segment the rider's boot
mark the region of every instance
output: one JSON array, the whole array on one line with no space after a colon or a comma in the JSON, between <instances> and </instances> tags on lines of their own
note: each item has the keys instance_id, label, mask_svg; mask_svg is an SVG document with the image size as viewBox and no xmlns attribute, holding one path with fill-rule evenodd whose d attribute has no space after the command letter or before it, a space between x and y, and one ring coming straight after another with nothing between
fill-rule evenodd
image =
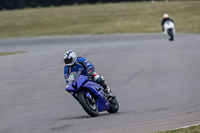
<instances>
[{"instance_id":1,"label":"rider's boot","mask_svg":"<svg viewBox=\"0 0 200 133\"><path fill-rule=\"evenodd\" d=\"M113 97L114 98L115 97L111 91L110 87L108 86L106 82L104 82L102 86L103 86L104 90L105 94L106 92L107 97Z\"/></svg>"},{"instance_id":2,"label":"rider's boot","mask_svg":"<svg viewBox=\"0 0 200 133\"><path fill-rule=\"evenodd\" d=\"M102 85L104 89L104 92L108 94L109 92L110 94L111 90L110 88L104 80L104 83Z\"/></svg>"},{"instance_id":3,"label":"rider's boot","mask_svg":"<svg viewBox=\"0 0 200 133\"><path fill-rule=\"evenodd\" d=\"M95 73L95 74L94 78L93 78L95 82L103 86L104 89L104 93L105 92L107 96L111 96L114 97L114 96L111 91L111 90L108 86L103 76L101 76Z\"/></svg>"}]
</instances>

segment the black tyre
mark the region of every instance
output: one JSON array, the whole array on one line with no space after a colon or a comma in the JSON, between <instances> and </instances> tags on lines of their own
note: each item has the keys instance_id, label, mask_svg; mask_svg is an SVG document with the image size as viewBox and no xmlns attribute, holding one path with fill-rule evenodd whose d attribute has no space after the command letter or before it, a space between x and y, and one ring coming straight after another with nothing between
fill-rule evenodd
<instances>
[{"instance_id":1,"label":"black tyre","mask_svg":"<svg viewBox=\"0 0 200 133\"><path fill-rule=\"evenodd\" d=\"M171 29L168 30L168 35L170 36L169 41L173 41L174 39L173 30Z\"/></svg>"},{"instance_id":2,"label":"black tyre","mask_svg":"<svg viewBox=\"0 0 200 133\"><path fill-rule=\"evenodd\" d=\"M26 8L27 4L27 0L16 0L16 4L18 9L21 9Z\"/></svg>"},{"instance_id":3,"label":"black tyre","mask_svg":"<svg viewBox=\"0 0 200 133\"><path fill-rule=\"evenodd\" d=\"M64 4L67 5L73 5L75 2L75 0L64 0Z\"/></svg>"},{"instance_id":4,"label":"black tyre","mask_svg":"<svg viewBox=\"0 0 200 133\"><path fill-rule=\"evenodd\" d=\"M119 106L118 102L116 98L114 98L108 103L110 103L110 107L107 111L110 113L115 113L119 110Z\"/></svg>"},{"instance_id":5,"label":"black tyre","mask_svg":"<svg viewBox=\"0 0 200 133\"><path fill-rule=\"evenodd\" d=\"M101 3L106 3L110 2L110 0L100 0Z\"/></svg>"},{"instance_id":6,"label":"black tyre","mask_svg":"<svg viewBox=\"0 0 200 133\"><path fill-rule=\"evenodd\" d=\"M40 3L42 7L47 7L51 6L52 2L51 0L40 0Z\"/></svg>"},{"instance_id":7,"label":"black tyre","mask_svg":"<svg viewBox=\"0 0 200 133\"><path fill-rule=\"evenodd\" d=\"M80 5L85 4L86 4L87 0L76 0L76 3Z\"/></svg>"},{"instance_id":8,"label":"black tyre","mask_svg":"<svg viewBox=\"0 0 200 133\"><path fill-rule=\"evenodd\" d=\"M81 93L79 96L79 101L84 110L91 116L94 117L98 116L99 112L98 110L96 101L93 97L89 98L86 97L85 93Z\"/></svg>"},{"instance_id":9,"label":"black tyre","mask_svg":"<svg viewBox=\"0 0 200 133\"><path fill-rule=\"evenodd\" d=\"M63 0L52 0L54 6L59 6L63 5Z\"/></svg>"},{"instance_id":10,"label":"black tyre","mask_svg":"<svg viewBox=\"0 0 200 133\"><path fill-rule=\"evenodd\" d=\"M97 0L87 0L88 3L93 4L97 3L99 1Z\"/></svg>"},{"instance_id":11,"label":"black tyre","mask_svg":"<svg viewBox=\"0 0 200 133\"><path fill-rule=\"evenodd\" d=\"M111 2L115 3L123 1L121 0L111 0Z\"/></svg>"},{"instance_id":12,"label":"black tyre","mask_svg":"<svg viewBox=\"0 0 200 133\"><path fill-rule=\"evenodd\" d=\"M170 39L169 40L169 41L173 41L174 39L173 34Z\"/></svg>"},{"instance_id":13,"label":"black tyre","mask_svg":"<svg viewBox=\"0 0 200 133\"><path fill-rule=\"evenodd\" d=\"M4 3L4 7L9 10L15 9L16 8L16 4L15 0L5 0Z\"/></svg>"},{"instance_id":14,"label":"black tyre","mask_svg":"<svg viewBox=\"0 0 200 133\"><path fill-rule=\"evenodd\" d=\"M28 0L28 5L33 8L37 7L38 5L39 7L39 0Z\"/></svg>"},{"instance_id":15,"label":"black tyre","mask_svg":"<svg viewBox=\"0 0 200 133\"><path fill-rule=\"evenodd\" d=\"M4 7L3 6L3 0L0 0L0 9L1 11Z\"/></svg>"}]
</instances>

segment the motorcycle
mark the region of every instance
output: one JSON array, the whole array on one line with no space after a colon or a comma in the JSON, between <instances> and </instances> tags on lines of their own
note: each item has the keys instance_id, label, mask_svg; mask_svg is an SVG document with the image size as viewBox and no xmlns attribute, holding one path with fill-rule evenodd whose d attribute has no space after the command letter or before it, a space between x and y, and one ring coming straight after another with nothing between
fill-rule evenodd
<instances>
[{"instance_id":1,"label":"motorcycle","mask_svg":"<svg viewBox=\"0 0 200 133\"><path fill-rule=\"evenodd\" d=\"M104 92L104 90L102 86L90 80L88 76L83 75L82 76L80 71L76 72L72 72L69 76L68 79L69 83L67 85L65 89L70 93L71 93L74 98L80 103L82 107L86 112L88 114L93 117L94 117L98 116L99 112L104 111L106 111L110 113L115 113L118 111L119 107L118 100L117 102L116 96L114 96L112 92L108 94Z\"/></svg>"},{"instance_id":2,"label":"motorcycle","mask_svg":"<svg viewBox=\"0 0 200 133\"><path fill-rule=\"evenodd\" d=\"M167 20L164 24L164 35L168 37L169 41L173 41L174 40L175 30L175 26L173 22L168 20L168 22Z\"/></svg>"}]
</instances>

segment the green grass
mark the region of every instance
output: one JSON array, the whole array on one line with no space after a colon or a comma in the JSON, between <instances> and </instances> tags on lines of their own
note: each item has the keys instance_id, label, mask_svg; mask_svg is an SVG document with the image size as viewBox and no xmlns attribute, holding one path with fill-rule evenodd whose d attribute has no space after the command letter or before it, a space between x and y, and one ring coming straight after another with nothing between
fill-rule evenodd
<instances>
[{"instance_id":1,"label":"green grass","mask_svg":"<svg viewBox=\"0 0 200 133\"><path fill-rule=\"evenodd\" d=\"M195 125L197 126L190 126L192 127L178 129L165 131L161 132L162 131L158 132L154 132L157 133L200 133L200 125Z\"/></svg>"},{"instance_id":2,"label":"green grass","mask_svg":"<svg viewBox=\"0 0 200 133\"><path fill-rule=\"evenodd\" d=\"M14 54L19 54L24 53L26 52L2 52L1 54L0 52L0 56L2 56Z\"/></svg>"},{"instance_id":3,"label":"green grass","mask_svg":"<svg viewBox=\"0 0 200 133\"><path fill-rule=\"evenodd\" d=\"M35 9L29 8L21 10L16 10L8 11L6 10L0 11L0 38L23 37L43 36L60 35L80 35L103 34L109 34L132 33L160 33L161 29L160 22L164 13L168 13L175 22L177 32L182 33L200 33L200 1L170 1L167 3L163 1L155 2L156 3L146 2L132 2L100 4L90 5L86 4L86 5L63 6L59 7L39 8Z\"/></svg>"}]
</instances>

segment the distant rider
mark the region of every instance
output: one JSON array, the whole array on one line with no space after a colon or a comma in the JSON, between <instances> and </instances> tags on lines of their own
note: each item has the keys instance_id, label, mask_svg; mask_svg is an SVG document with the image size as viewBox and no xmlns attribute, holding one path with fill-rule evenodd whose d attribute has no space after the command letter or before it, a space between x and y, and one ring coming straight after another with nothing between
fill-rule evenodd
<instances>
[{"instance_id":1,"label":"distant rider","mask_svg":"<svg viewBox=\"0 0 200 133\"><path fill-rule=\"evenodd\" d=\"M161 21L162 31L164 31L164 23L168 20L173 22L174 24L174 21L170 18L169 17L169 16L166 12L163 16L163 19Z\"/></svg>"},{"instance_id":2,"label":"distant rider","mask_svg":"<svg viewBox=\"0 0 200 133\"><path fill-rule=\"evenodd\" d=\"M66 83L68 83L68 78L71 72L76 71L81 71L81 74L86 76L91 77L92 80L97 83L103 86L104 90L108 95L111 91L104 79L104 77L99 75L95 72L95 68L93 64L86 59L81 57L77 57L75 53L71 50L65 52L63 57L65 65L64 70L64 75Z\"/></svg>"}]
</instances>

